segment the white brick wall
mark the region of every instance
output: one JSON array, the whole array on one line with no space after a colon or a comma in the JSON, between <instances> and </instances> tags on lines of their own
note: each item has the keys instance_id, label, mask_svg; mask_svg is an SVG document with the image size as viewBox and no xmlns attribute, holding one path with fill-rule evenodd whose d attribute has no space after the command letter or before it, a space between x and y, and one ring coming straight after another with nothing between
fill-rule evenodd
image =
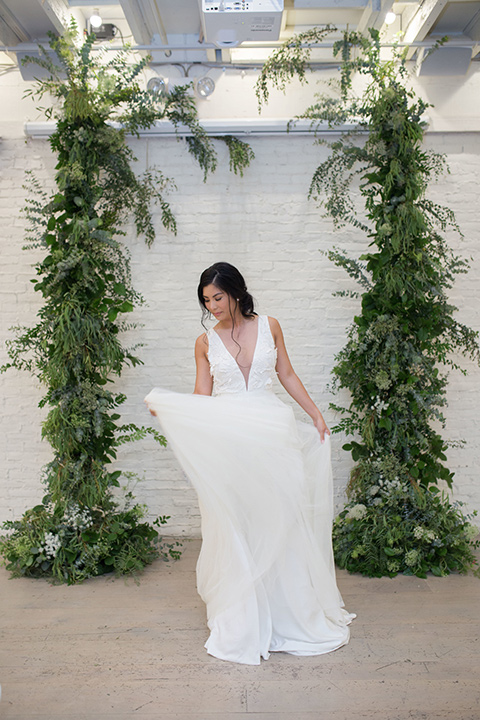
<instances>
[{"instance_id":1,"label":"white brick wall","mask_svg":"<svg viewBox=\"0 0 480 720\"><path fill-rule=\"evenodd\" d=\"M357 306L352 300L331 298L334 290L351 287L348 277L332 265L320 252L337 245L358 256L366 249L365 237L349 228L336 232L306 195L313 171L327 151L305 137L251 138L256 158L242 180L229 172L225 146L219 144L219 170L203 185L201 172L187 153L182 141L171 139L132 140L140 172L147 158L177 182L179 190L169 196L178 222L178 237L164 232L156 211L157 240L150 250L129 231L134 286L144 294L147 304L135 312L135 319L144 325L125 341L146 343L139 351L144 366L127 370L117 384L129 396L124 408L125 420L148 424L150 418L143 406L143 397L155 385L191 393L194 380L193 343L202 330L196 295L198 276L205 267L218 260L228 260L242 269L260 312L276 316L282 324L294 367L332 424L327 387L335 353L344 345L346 331ZM51 185L54 165L47 142L11 138L0 144L0 181L2 338L7 338L10 325L33 322L40 301L29 282L36 253L21 251L24 224L19 214L24 198L23 171L33 167L41 181ZM37 407L42 391L31 377L12 370L0 377L1 389L0 520L15 518L42 497L41 467L50 457L49 447L39 439L43 414ZM479 134L431 134L426 144L447 154L452 173L431 189L430 196L454 209L466 237L462 243L452 235L453 247L474 260L471 274L460 277L451 297L462 321L478 330L480 323L480 262L478 220L476 211L480 173L478 162L480 138ZM195 494L179 470L170 450L157 449L151 440L123 448L118 466L139 473L144 479L134 490L138 500L147 504L151 515L170 514L168 532L192 536L199 534L199 517ZM476 475L480 430L477 410L480 370L468 362L469 376L453 373L450 382L447 433L452 439L466 439L466 449L449 451L450 467L456 472L455 497L467 501L470 508L480 508L480 487ZM350 466L349 456L341 450L342 437L334 440L334 467L337 505L341 504ZM6 358L2 344L1 361Z\"/></svg>"}]
</instances>

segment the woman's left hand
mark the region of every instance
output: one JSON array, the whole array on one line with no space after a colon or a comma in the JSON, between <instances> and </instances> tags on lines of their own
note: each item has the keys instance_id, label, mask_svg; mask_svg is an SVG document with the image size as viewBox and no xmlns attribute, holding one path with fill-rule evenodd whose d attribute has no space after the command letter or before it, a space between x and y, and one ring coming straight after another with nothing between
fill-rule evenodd
<instances>
[{"instance_id":1,"label":"woman's left hand","mask_svg":"<svg viewBox=\"0 0 480 720\"><path fill-rule=\"evenodd\" d=\"M312 422L320 434L321 443L325 443L325 435L330 435L331 433L322 416L321 415Z\"/></svg>"},{"instance_id":2,"label":"woman's left hand","mask_svg":"<svg viewBox=\"0 0 480 720\"><path fill-rule=\"evenodd\" d=\"M148 409L149 409L150 414L155 417L157 416L156 412L151 409L146 401L145 400L145 405L146 403Z\"/></svg>"}]
</instances>

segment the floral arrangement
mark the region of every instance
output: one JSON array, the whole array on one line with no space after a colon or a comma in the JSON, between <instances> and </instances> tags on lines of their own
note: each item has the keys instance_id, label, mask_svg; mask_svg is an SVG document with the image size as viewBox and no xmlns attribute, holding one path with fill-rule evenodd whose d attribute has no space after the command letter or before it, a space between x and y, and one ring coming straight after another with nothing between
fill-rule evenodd
<instances>
[{"instance_id":1,"label":"floral arrangement","mask_svg":"<svg viewBox=\"0 0 480 720\"><path fill-rule=\"evenodd\" d=\"M317 201L338 228L350 223L369 244L357 260L335 248L326 253L336 266L343 268L362 290L337 293L361 300L345 344L334 360L332 392L343 391L342 401L330 405L340 418L333 431L346 433L350 440L342 447L351 453L354 464L348 490L349 502L336 520L333 535L335 554L340 566L369 575L392 575L403 572L424 577L428 570L438 575L477 568L477 526L441 488L453 486L453 473L445 464L450 443L441 436L449 368L465 373L458 360L461 354L480 364L479 334L457 320L456 309L449 300L449 292L457 275L468 271L468 262L452 252L446 240L447 232L461 233L451 210L427 198L428 184L447 170L443 156L423 146L426 104L410 87L406 50L395 46L385 59L378 30L370 29L367 35L347 31L332 47L339 62L339 77L300 117L310 119L313 128L352 126L329 143L317 134L316 143L329 146L329 153L314 172L308 196ZM330 28L301 34L278 48L264 67L256 87L260 104L268 99L268 81L281 90L294 75L305 83L312 42L318 42ZM363 76L362 90L357 95L352 84L353 76ZM363 214L359 212L358 201L363 202Z\"/></svg>"},{"instance_id":2,"label":"floral arrangement","mask_svg":"<svg viewBox=\"0 0 480 720\"><path fill-rule=\"evenodd\" d=\"M7 569L13 576L48 577L55 581L73 584L103 573L134 574L156 558L161 556L164 560L180 558L179 541L165 542L156 529L167 522L168 516L159 517L151 524L142 521L146 508L132 502L133 496L128 492L124 509L113 512L102 508L89 509L72 502L62 508L59 504L48 503L39 505L27 511L19 521L7 521L3 527L9 532L0 540L0 545Z\"/></svg>"},{"instance_id":3,"label":"floral arrangement","mask_svg":"<svg viewBox=\"0 0 480 720\"><path fill-rule=\"evenodd\" d=\"M141 364L134 347L124 347L121 332L136 328L124 318L144 301L132 285L129 248L121 241L127 219L133 217L137 233L151 246L156 234L150 206L158 204L162 226L176 234L176 222L166 195L174 184L154 167L137 177L132 166L136 159L127 140L127 133L136 134L161 119L168 119L176 126L187 125L192 133L186 144L203 171L204 180L218 165L214 144L199 123L195 102L187 86L176 87L161 102L139 82L149 58L134 62L128 47L110 56L94 50L95 34L82 39L74 23L62 37L51 36L50 44L55 60L40 46L40 58L25 58L47 71L27 92L35 98L50 97L51 103L44 115L56 118L56 128L49 140L56 159L55 191L51 195L30 175L30 194L25 211L30 228L27 248L42 249L44 258L36 264L35 289L44 299L34 327L15 327L15 337L6 342L10 360L0 371L12 368L33 373L47 390L39 406L49 408L41 432L52 447L53 458L44 471L47 490L41 504L25 512L21 519L4 523L7 534L0 538L0 553L12 575L43 576L70 583L106 572L134 573L159 556L177 558L179 544L165 545L156 529L168 520L164 515L150 525L143 520L147 509L135 503L127 492L127 505L122 508L117 498L120 480L129 474L112 468L119 446L148 436L164 447L166 439L153 428L122 423L120 410L127 397L113 388L113 379L120 377L125 367ZM247 143L227 138L231 171L241 174L254 156Z\"/></svg>"},{"instance_id":4,"label":"floral arrangement","mask_svg":"<svg viewBox=\"0 0 480 720\"><path fill-rule=\"evenodd\" d=\"M475 551L480 545L477 526L472 522L477 513L465 515L462 509L463 503L451 501L445 493L440 493L437 488L425 489L409 477L402 466L393 456L371 462L360 461L355 469L354 488L350 500L335 520L333 530L333 542L336 561L340 567L372 577L391 576L401 573L425 578L428 571L438 576L448 575L452 571L463 573L476 567L477 561ZM480 568L473 571L480 576Z\"/></svg>"}]
</instances>

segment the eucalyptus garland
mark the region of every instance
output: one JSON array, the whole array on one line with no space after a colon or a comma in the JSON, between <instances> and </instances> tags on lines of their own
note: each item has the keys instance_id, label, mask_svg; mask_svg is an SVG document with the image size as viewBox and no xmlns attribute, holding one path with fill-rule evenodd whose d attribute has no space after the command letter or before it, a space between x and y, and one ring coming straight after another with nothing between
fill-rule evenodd
<instances>
[{"instance_id":1,"label":"eucalyptus garland","mask_svg":"<svg viewBox=\"0 0 480 720\"><path fill-rule=\"evenodd\" d=\"M447 295L456 275L468 271L468 263L450 250L443 235L448 229L460 232L452 211L426 198L427 184L446 169L443 156L423 149L425 103L409 87L405 53L395 48L392 60L381 59L379 32L370 29L368 37L348 32L334 46L334 54L341 61L337 94L322 95L301 117L309 118L314 126L326 122L332 127L349 122L356 127L329 144L330 155L315 171L308 194L324 208L338 228L348 222L369 237L369 250L357 261L334 247L327 255L362 287L360 311L350 329L347 343L335 359L333 390L346 389L351 393L349 406L332 404L332 408L343 416L336 429L354 437L344 448L351 452L355 464L348 489L351 500L334 525L334 548L339 565L369 575L414 573L423 577L428 570L442 576L453 570L465 571L475 567L476 527L446 495L439 495L441 483L451 488L453 473L445 466L447 444L435 427L443 423L447 378L441 367L461 369L456 359L460 352L478 363L480 356L478 334L458 321ZM265 101L267 80L283 89L285 80L283 56L290 59L292 40L277 52L278 67L264 68L256 90L260 101ZM311 49L303 46L301 34L294 46L302 51L294 57L303 78ZM350 188L356 180L365 207L364 219L358 216ZM352 78L356 72L367 77L366 90L358 97L352 93Z\"/></svg>"},{"instance_id":2,"label":"eucalyptus garland","mask_svg":"<svg viewBox=\"0 0 480 720\"><path fill-rule=\"evenodd\" d=\"M120 376L125 365L135 366L141 362L132 349L121 345L121 331L135 326L124 318L144 300L131 284L129 249L120 241L127 216L133 215L136 227L150 246L155 235L150 208L152 201L161 205L163 227L176 232L176 223L165 195L172 183L154 168L138 178L131 166L135 158L126 140L127 133L136 133L162 119L188 126L192 134L188 146L206 175L216 168L216 153L212 142L199 123L194 100L186 87L176 87L159 106L154 95L140 88L139 77L148 59L132 64L128 49L109 58L93 51L94 35L90 35L80 47L75 25L63 37L51 37L50 45L56 54L56 62L40 47L41 59L28 58L48 72L46 78L38 80L32 94L39 99L48 93L55 105L44 110L47 116L56 118L57 126L49 141L57 158L55 191L50 197L32 176L26 210L31 229L27 247L42 247L45 256L37 265L33 285L44 301L34 328L16 328L16 337L7 343L10 360L1 371L12 367L33 372L47 389L40 405L50 408L42 432L53 448L53 459L45 469L46 493L41 504L27 511L20 520L5 523L6 535L0 539L0 551L13 575L43 576L70 583L113 570L119 573L135 572L158 556L177 558L179 543L163 543L158 531L168 518L158 518L152 526L142 520L146 510L128 492L120 504L112 490L120 485L121 471L110 469L120 445L150 435L162 446L166 440L153 428L122 424L119 410L126 396L112 387L112 378ZM232 141L234 170L243 169L253 156L244 150L239 158L238 147Z\"/></svg>"}]
</instances>

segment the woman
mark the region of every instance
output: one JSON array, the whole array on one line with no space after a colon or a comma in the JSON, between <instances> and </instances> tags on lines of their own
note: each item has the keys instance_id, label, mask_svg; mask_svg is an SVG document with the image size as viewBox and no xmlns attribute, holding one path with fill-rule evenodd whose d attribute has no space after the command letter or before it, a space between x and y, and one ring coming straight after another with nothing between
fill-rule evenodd
<instances>
[{"instance_id":1,"label":"woman","mask_svg":"<svg viewBox=\"0 0 480 720\"><path fill-rule=\"evenodd\" d=\"M278 321L255 313L253 300L238 269L222 261L203 271L197 293L205 315L214 316L218 323L196 340L195 349L197 372L194 395L186 395L155 389L145 398L150 411L159 418L170 445L197 492L202 518L202 547L197 566L197 588L206 605L210 635L205 647L215 658L256 665L271 652L282 651L297 655L319 655L336 649L347 643L352 616L345 611L336 584L331 542L332 486L329 431L321 414L292 368ZM292 410L271 392L275 372L285 389L313 420L313 425L296 422Z\"/></svg>"}]
</instances>

